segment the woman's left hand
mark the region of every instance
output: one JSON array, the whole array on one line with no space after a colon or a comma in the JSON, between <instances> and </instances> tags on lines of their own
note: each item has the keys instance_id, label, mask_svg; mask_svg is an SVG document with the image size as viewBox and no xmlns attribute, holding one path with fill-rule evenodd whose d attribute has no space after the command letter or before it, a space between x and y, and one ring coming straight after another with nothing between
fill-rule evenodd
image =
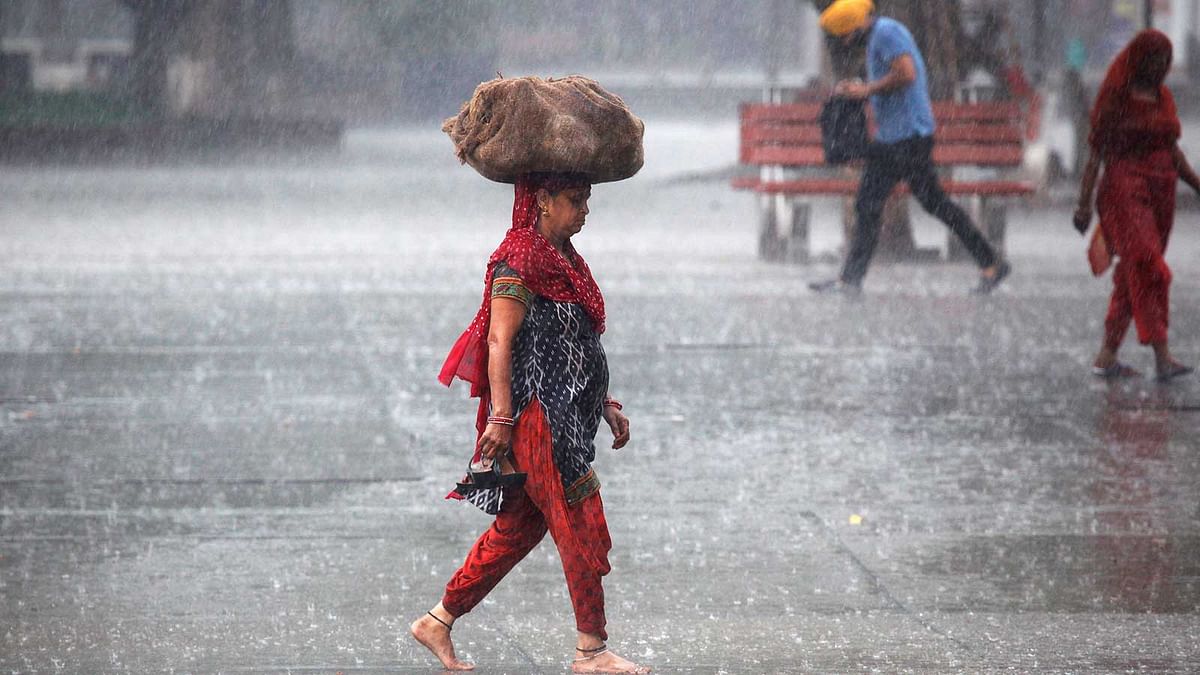
<instances>
[{"instance_id":1,"label":"woman's left hand","mask_svg":"<svg viewBox=\"0 0 1200 675\"><path fill-rule=\"evenodd\" d=\"M614 406L604 406L603 411L603 417L608 424L614 437L612 448L619 449L626 445L630 438L629 420L619 409Z\"/></svg>"},{"instance_id":2,"label":"woman's left hand","mask_svg":"<svg viewBox=\"0 0 1200 675\"><path fill-rule=\"evenodd\" d=\"M1082 235L1086 234L1093 216L1093 211L1090 203L1082 201L1073 214L1073 224L1076 230Z\"/></svg>"}]
</instances>

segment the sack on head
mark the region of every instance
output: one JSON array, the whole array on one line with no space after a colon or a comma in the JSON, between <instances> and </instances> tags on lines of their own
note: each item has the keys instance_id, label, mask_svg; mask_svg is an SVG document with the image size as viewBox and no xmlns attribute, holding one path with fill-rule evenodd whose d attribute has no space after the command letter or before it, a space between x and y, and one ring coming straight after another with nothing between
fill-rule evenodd
<instances>
[{"instance_id":1,"label":"sack on head","mask_svg":"<svg viewBox=\"0 0 1200 675\"><path fill-rule=\"evenodd\" d=\"M537 77L501 78L480 84L457 116L445 120L442 129L453 141L459 159L487 178L499 182L512 183L523 174L541 172L586 174L594 184L631 178L641 168L644 158L642 141L644 126L619 97L606 91L596 81L580 76L562 78L545 80Z\"/></svg>"}]
</instances>

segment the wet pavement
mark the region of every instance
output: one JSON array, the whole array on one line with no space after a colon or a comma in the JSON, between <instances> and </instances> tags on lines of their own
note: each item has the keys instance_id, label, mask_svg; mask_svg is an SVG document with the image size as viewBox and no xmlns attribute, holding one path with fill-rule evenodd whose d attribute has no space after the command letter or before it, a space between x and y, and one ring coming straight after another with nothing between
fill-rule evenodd
<instances>
[{"instance_id":1,"label":"wet pavement","mask_svg":"<svg viewBox=\"0 0 1200 675\"><path fill-rule=\"evenodd\" d=\"M1063 210L1027 204L1010 210L1010 255L1017 272L993 298L968 297L973 271L959 264L875 266L860 301L812 295L804 282L834 273L832 265L776 266L755 260L753 201L717 182L671 180L671 176L720 165L735 155L736 128L651 123L647 170L633 182L596 188L588 228L576 239L607 295L613 391L633 421L633 442L613 453L602 431L597 463L615 546L606 587L613 647L664 672L1197 672L1200 663L1200 378L1161 386L1146 378L1106 385L1088 376L1110 282L1089 277L1080 240ZM342 155L216 166L20 168L0 179L0 585L0 670L19 672L438 672L431 657L407 639L406 624L438 600L442 587L488 519L468 506L442 500L470 452L472 407L460 385L447 392L433 379L443 356L479 302L483 261L506 225L511 193L454 164L445 140L426 132L361 132ZM574 625L556 552L547 540L455 629L461 654L489 673L565 672ZM1172 340L1185 363L1200 361L1200 214L1183 212L1172 245ZM838 244L835 204L818 207L813 246L829 251ZM919 242L942 246L943 230L921 218ZM1122 356L1149 372L1151 355L1131 341Z\"/></svg>"}]
</instances>

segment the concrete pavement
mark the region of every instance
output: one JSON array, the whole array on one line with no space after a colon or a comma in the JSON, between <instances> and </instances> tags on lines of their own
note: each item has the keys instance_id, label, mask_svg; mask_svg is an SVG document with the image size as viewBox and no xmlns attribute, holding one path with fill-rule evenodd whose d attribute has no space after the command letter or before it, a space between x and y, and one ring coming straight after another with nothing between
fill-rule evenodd
<instances>
[{"instance_id":1,"label":"concrete pavement","mask_svg":"<svg viewBox=\"0 0 1200 675\"><path fill-rule=\"evenodd\" d=\"M753 259L752 202L718 183L667 184L652 176L598 189L580 246L607 294L613 390L632 419L634 441L620 453L607 450L603 431L597 464L615 546L606 588L613 648L662 672L1196 672L1200 657L1200 381L1100 383L1087 374L1109 282L1090 279L1064 211L1014 208L1010 232L1015 275L993 299L970 298L973 271L962 265L876 266L860 302L811 295L803 285L833 268L769 266ZM471 440L472 403L433 380L444 353L478 304L483 259L503 228L509 194L454 165L440 138L403 135L358 146L331 166L129 168L115 171L27 169L1 177L8 199L0 224L0 669L18 672L436 672L432 658L408 639L405 626L431 604L488 519L468 506L440 500L463 467ZM487 673L565 672L574 625L556 553L547 540L454 632L461 653ZM1200 222L1182 214L1170 259L1175 268L1172 337L1183 360L1200 363ZM816 246L832 246L839 226L828 204L817 215ZM1149 351L1130 343L1124 357L1148 371ZM940 244L938 227L921 221L917 235Z\"/></svg>"}]
</instances>

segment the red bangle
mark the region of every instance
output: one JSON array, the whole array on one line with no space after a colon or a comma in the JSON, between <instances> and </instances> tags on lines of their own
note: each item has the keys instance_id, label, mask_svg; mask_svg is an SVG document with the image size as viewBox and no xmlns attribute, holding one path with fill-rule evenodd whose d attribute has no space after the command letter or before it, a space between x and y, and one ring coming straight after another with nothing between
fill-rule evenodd
<instances>
[{"instance_id":1,"label":"red bangle","mask_svg":"<svg viewBox=\"0 0 1200 675\"><path fill-rule=\"evenodd\" d=\"M618 411L623 410L623 406L618 400L611 398L605 398L603 405L609 407L615 407Z\"/></svg>"},{"instance_id":2,"label":"red bangle","mask_svg":"<svg viewBox=\"0 0 1200 675\"><path fill-rule=\"evenodd\" d=\"M496 424L513 427L515 423L513 418L498 416L489 416L486 420L487 424Z\"/></svg>"}]
</instances>

